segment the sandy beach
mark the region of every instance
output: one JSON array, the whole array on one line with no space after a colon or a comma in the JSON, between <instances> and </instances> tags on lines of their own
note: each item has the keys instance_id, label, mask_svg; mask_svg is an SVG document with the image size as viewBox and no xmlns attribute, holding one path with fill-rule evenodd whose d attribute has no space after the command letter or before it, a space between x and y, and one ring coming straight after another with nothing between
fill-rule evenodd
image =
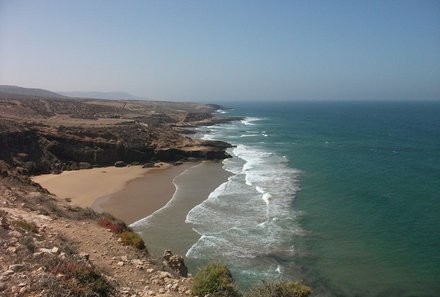
<instances>
[{"instance_id":1,"label":"sandy beach","mask_svg":"<svg viewBox=\"0 0 440 297\"><path fill-rule=\"evenodd\" d=\"M175 191L175 187L172 182L174 178L190 167L198 163L186 163L179 166L173 166L168 164L164 164L159 168L142 168L142 166L132 166L120 168L114 167L109 167L97 168L75 171L66 171L60 174L47 174L33 177L32 179L47 189L52 193L63 199L70 198L72 204L82 207L91 207L97 211L108 212L127 223L131 223L142 218L147 216L163 206L171 199Z\"/></svg>"}]
</instances>

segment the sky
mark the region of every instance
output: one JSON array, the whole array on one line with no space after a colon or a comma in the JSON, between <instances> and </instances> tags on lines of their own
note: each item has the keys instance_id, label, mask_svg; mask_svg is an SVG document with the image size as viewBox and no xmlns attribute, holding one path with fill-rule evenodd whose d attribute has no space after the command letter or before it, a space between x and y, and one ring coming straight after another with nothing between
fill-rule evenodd
<instances>
[{"instance_id":1,"label":"sky","mask_svg":"<svg viewBox=\"0 0 440 297\"><path fill-rule=\"evenodd\" d=\"M125 91L140 97L162 100L206 101L210 102L260 100L440 100L440 1L436 0L302 1L257 1L224 0L182 1L160 0L156 1L62 0L0 0L0 84L48 89L54 91Z\"/></svg>"}]
</instances>

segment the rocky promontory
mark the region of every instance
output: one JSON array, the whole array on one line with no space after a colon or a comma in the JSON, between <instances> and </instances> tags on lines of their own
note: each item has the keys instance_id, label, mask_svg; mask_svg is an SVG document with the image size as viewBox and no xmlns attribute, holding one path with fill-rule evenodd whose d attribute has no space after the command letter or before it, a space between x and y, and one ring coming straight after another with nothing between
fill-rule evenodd
<instances>
[{"instance_id":1,"label":"rocky promontory","mask_svg":"<svg viewBox=\"0 0 440 297\"><path fill-rule=\"evenodd\" d=\"M182 103L121 100L105 100L70 98L48 98L23 95L0 93L0 159L17 168L18 172L29 175L67 170L73 170L95 166L109 166L120 160L126 163L147 163L157 161L183 161L189 159L223 159L229 157L225 150L230 145L219 141L205 141L193 139L180 132L202 125L210 125L237 119L212 115L219 106L193 103Z\"/></svg>"}]
</instances>

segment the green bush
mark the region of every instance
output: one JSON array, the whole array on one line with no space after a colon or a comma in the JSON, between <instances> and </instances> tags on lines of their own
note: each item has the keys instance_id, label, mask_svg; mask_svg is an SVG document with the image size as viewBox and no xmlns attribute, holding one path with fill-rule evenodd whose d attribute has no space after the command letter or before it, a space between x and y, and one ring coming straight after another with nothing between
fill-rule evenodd
<instances>
[{"instance_id":1,"label":"green bush","mask_svg":"<svg viewBox=\"0 0 440 297\"><path fill-rule=\"evenodd\" d=\"M192 292L193 296L204 296L208 294L213 297L231 297L242 296L237 290L235 286L234 281L230 272L228 268L225 265L213 263L202 268L195 276L193 281Z\"/></svg>"},{"instance_id":2,"label":"green bush","mask_svg":"<svg viewBox=\"0 0 440 297\"><path fill-rule=\"evenodd\" d=\"M38 228L36 224L32 222L28 222L24 220L19 220L14 222L16 226L22 229L23 230L35 233L38 233Z\"/></svg>"},{"instance_id":3,"label":"green bush","mask_svg":"<svg viewBox=\"0 0 440 297\"><path fill-rule=\"evenodd\" d=\"M245 297L307 297L311 295L311 289L308 287L298 282L288 281L290 282L264 282L259 286L253 288L245 294Z\"/></svg>"},{"instance_id":4,"label":"green bush","mask_svg":"<svg viewBox=\"0 0 440 297\"><path fill-rule=\"evenodd\" d=\"M64 260L57 258L47 264L51 274L46 277L41 285L44 287L45 294L41 296L69 296L92 297L99 297L114 296L115 290L113 286L108 282L105 279L102 274L101 274L91 267L85 266L84 263L73 261L75 260L69 259Z\"/></svg>"},{"instance_id":5,"label":"green bush","mask_svg":"<svg viewBox=\"0 0 440 297\"><path fill-rule=\"evenodd\" d=\"M125 231L118 234L121 239L123 244L126 245L130 245L135 247L140 250L142 250L146 249L143 239L136 233L132 231Z\"/></svg>"}]
</instances>

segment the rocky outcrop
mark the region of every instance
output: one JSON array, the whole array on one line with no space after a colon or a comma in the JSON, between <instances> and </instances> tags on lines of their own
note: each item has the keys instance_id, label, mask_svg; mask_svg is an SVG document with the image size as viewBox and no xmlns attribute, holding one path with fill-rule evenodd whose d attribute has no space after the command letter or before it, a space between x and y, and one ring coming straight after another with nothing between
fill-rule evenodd
<instances>
[{"instance_id":1,"label":"rocky outcrop","mask_svg":"<svg viewBox=\"0 0 440 297\"><path fill-rule=\"evenodd\" d=\"M158 131L135 123L108 128L93 128L88 129L70 128L55 129L41 125L35 126L30 129L22 126L16 126L14 131L7 130L0 133L0 158L14 166L23 174L36 174L50 172L59 172L66 170L86 169L95 166L112 166L119 161L129 164L134 162L147 163L154 161L178 161L190 158L213 160L211 159L223 159L230 156L224 150L229 146L222 142L201 142L188 139L173 131Z\"/></svg>"},{"instance_id":2,"label":"rocky outcrop","mask_svg":"<svg viewBox=\"0 0 440 297\"><path fill-rule=\"evenodd\" d=\"M227 120L212 115L213 106L189 103L130 102L120 101L59 99L16 97L9 99L0 97L0 159L17 168L18 172L28 175L52 172L59 173L65 170L87 169L96 166L111 166L120 161L126 164L141 164L159 161L175 162L190 159L201 159L205 160L222 159L229 157L225 150L230 146L225 143L194 140L182 134L182 127L194 127L203 123L207 125Z\"/></svg>"},{"instance_id":3,"label":"rocky outcrop","mask_svg":"<svg viewBox=\"0 0 440 297\"><path fill-rule=\"evenodd\" d=\"M173 255L171 251L171 250L168 249L164 251L163 258L163 264L168 267L179 275L185 277L189 276L188 275L188 269L185 264L184 262L184 258L182 256L178 255Z\"/></svg>"}]
</instances>

